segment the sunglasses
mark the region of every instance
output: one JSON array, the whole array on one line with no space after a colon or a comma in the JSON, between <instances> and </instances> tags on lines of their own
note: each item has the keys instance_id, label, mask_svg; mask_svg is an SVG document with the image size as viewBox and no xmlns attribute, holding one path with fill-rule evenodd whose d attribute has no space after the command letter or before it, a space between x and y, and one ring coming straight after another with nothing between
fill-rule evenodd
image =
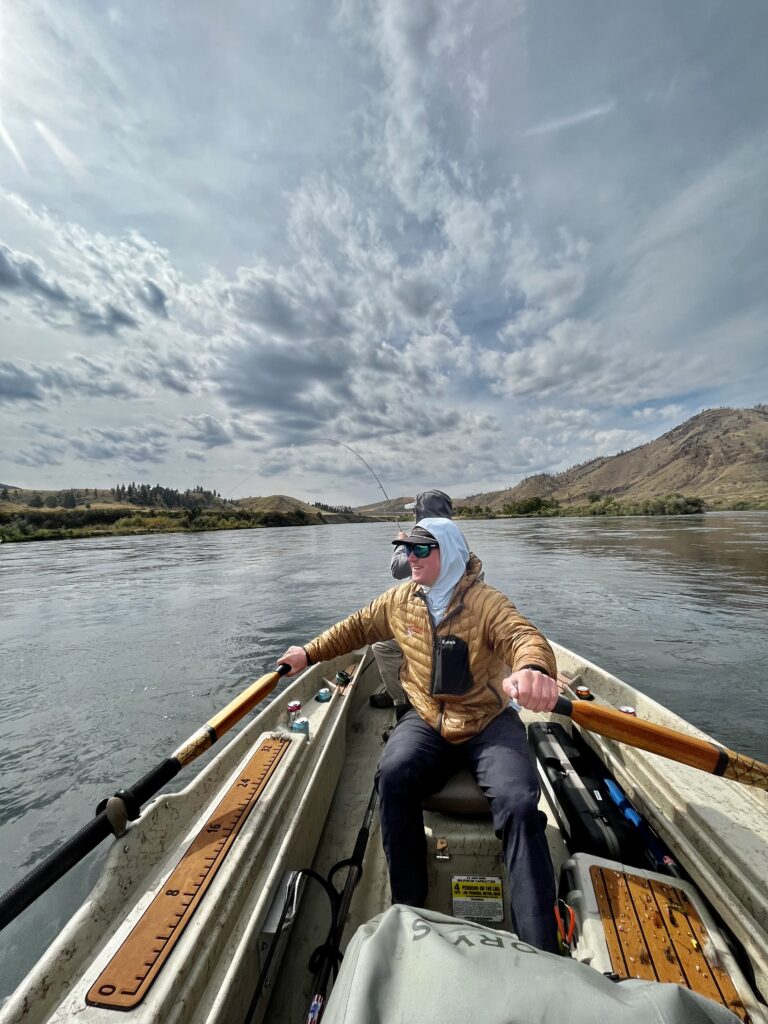
<instances>
[{"instance_id":1,"label":"sunglasses","mask_svg":"<svg viewBox=\"0 0 768 1024\"><path fill-rule=\"evenodd\" d=\"M432 550L437 549L440 545L433 543L406 543L402 545L405 549L408 557L412 554L417 558L422 559L429 557Z\"/></svg>"}]
</instances>

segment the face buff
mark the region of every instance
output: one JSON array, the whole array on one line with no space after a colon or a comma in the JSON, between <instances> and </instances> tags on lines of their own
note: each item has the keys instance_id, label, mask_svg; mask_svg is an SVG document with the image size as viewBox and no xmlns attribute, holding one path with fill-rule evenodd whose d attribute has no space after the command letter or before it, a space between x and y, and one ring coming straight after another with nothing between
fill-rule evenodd
<instances>
[{"instance_id":1,"label":"face buff","mask_svg":"<svg viewBox=\"0 0 768 1024\"><path fill-rule=\"evenodd\" d=\"M441 567L437 581L429 588L424 588L429 609L436 626L442 620L450 600L453 590L465 571L470 552L467 542L461 530L450 520L442 518L424 518L416 524L431 533L439 543Z\"/></svg>"}]
</instances>

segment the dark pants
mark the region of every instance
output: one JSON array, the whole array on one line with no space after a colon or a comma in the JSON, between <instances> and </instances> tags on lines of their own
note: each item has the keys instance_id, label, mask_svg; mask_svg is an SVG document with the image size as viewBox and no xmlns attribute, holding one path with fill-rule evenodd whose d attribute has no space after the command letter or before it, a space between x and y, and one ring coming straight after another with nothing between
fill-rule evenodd
<instances>
[{"instance_id":1,"label":"dark pants","mask_svg":"<svg viewBox=\"0 0 768 1024\"><path fill-rule=\"evenodd\" d=\"M475 736L460 745L446 742L411 709L392 731L377 769L376 782L379 794L382 840L388 863L393 902L419 907L425 904L427 893L427 850L423 823L422 798L439 790L457 769L468 768L490 801L495 832L503 846L503 858L508 871L512 926L518 937L543 950L558 951L553 907L555 899L554 873L545 834L545 816L538 810L539 784L524 729L517 712L506 710Z\"/></svg>"}]
</instances>

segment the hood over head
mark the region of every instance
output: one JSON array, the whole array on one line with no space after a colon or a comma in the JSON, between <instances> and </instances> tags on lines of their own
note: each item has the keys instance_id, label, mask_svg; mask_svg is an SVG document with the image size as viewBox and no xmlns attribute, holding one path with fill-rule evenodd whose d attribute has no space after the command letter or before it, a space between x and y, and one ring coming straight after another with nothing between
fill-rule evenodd
<instances>
[{"instance_id":1,"label":"hood over head","mask_svg":"<svg viewBox=\"0 0 768 1024\"><path fill-rule=\"evenodd\" d=\"M470 555L469 546L461 530L448 518L425 518L419 524L420 528L432 535L439 545L440 555L440 573L435 583L429 588L424 588L430 612L436 625L442 620L455 587L464 574Z\"/></svg>"}]
</instances>

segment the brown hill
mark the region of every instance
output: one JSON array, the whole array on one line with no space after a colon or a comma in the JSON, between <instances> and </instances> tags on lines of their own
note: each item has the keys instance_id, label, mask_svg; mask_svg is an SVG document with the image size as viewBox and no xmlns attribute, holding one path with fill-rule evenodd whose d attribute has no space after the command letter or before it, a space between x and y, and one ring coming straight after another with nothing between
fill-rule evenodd
<instances>
[{"instance_id":1,"label":"brown hill","mask_svg":"<svg viewBox=\"0 0 768 1024\"><path fill-rule=\"evenodd\" d=\"M768 404L748 409L709 409L695 416L653 441L617 455L597 458L557 474L532 476L510 489L471 497L471 504L498 509L507 501L538 496L555 498L563 504L586 504L597 496L624 499L652 498L676 493L705 499L710 507L732 507L739 502L768 501Z\"/></svg>"},{"instance_id":2,"label":"brown hill","mask_svg":"<svg viewBox=\"0 0 768 1024\"><path fill-rule=\"evenodd\" d=\"M250 512L290 514L300 510L312 521L323 523L348 522L364 522L383 517L374 513L369 516L351 508L331 507L319 507L286 495L273 495L264 497L250 497L237 500L236 505Z\"/></svg>"},{"instance_id":3,"label":"brown hill","mask_svg":"<svg viewBox=\"0 0 768 1024\"><path fill-rule=\"evenodd\" d=\"M284 495L272 495L264 497L249 497L240 499L235 502L238 506L249 511L274 512L290 512L300 509L307 513L317 513L317 508L299 499Z\"/></svg>"},{"instance_id":4,"label":"brown hill","mask_svg":"<svg viewBox=\"0 0 768 1024\"><path fill-rule=\"evenodd\" d=\"M587 504L597 497L633 500L660 497L674 493L703 498L710 508L732 508L741 502L752 504L768 502L768 405L759 405L749 409L711 409L698 414L651 442L616 455L599 457L557 474L538 474L525 479L513 488L454 498L454 506L485 507L497 511L510 501L535 497L554 498L564 505ZM363 507L368 514L388 514L384 501ZM392 502L399 515L407 497Z\"/></svg>"},{"instance_id":5,"label":"brown hill","mask_svg":"<svg viewBox=\"0 0 768 1024\"><path fill-rule=\"evenodd\" d=\"M372 503L367 505L355 507L355 511L361 514L379 518L383 517L392 519L393 515L400 517L405 517L412 516L414 512L405 509L405 505L415 500L415 495L394 498L387 502L383 500Z\"/></svg>"}]
</instances>

